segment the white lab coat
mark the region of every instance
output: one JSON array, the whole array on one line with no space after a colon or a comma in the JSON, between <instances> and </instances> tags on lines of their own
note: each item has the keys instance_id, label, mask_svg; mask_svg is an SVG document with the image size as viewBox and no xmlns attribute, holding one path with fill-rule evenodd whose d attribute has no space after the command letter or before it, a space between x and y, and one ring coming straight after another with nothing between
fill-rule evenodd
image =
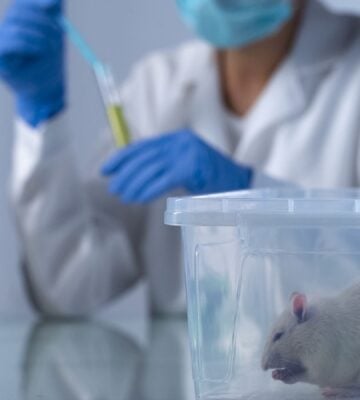
<instances>
[{"instance_id":1,"label":"white lab coat","mask_svg":"<svg viewBox=\"0 0 360 400\"><path fill-rule=\"evenodd\" d=\"M310 1L292 53L274 75L254 107L244 120L237 120L224 109L219 92L214 52L207 44L195 41L175 50L152 55L136 67L122 89L122 102L135 141L174 130L187 125L215 147L233 157L237 162L252 165L259 173L307 187L331 187L356 186L360 183L359 149L360 117L360 27L358 18L331 14L316 1ZM92 166L86 183L77 176L63 118L59 117L35 130L21 122L17 122L12 179L12 198L23 248L27 284L35 304L41 310L48 313L77 314L88 313L121 294L143 276L148 280L151 306L154 311L170 313L184 311L185 305L180 236L179 230L163 225L164 198L147 207L127 207L108 195L105 181L98 176L98 165L115 149L109 134L99 146L99 164Z\"/></svg>"}]
</instances>

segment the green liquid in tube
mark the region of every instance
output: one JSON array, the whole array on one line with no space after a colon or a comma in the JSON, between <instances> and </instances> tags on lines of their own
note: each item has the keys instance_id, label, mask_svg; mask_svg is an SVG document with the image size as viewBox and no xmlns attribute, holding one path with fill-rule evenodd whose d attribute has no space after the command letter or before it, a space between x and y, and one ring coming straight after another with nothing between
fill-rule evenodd
<instances>
[{"instance_id":1,"label":"green liquid in tube","mask_svg":"<svg viewBox=\"0 0 360 400\"><path fill-rule=\"evenodd\" d=\"M128 128L121 107L118 105L111 105L107 107L107 113L108 117L114 137L117 146L121 148L129 144L130 142L130 136Z\"/></svg>"}]
</instances>

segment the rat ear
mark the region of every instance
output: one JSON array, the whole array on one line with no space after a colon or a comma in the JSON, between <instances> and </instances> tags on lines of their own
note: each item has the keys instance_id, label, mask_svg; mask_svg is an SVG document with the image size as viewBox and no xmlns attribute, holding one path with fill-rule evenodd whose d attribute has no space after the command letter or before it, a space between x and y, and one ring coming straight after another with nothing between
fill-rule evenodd
<instances>
[{"instance_id":1,"label":"rat ear","mask_svg":"<svg viewBox=\"0 0 360 400\"><path fill-rule=\"evenodd\" d=\"M300 324L306 320L307 304L307 299L306 295L302 294L296 292L292 294L291 299L291 309L293 314L297 319Z\"/></svg>"}]
</instances>

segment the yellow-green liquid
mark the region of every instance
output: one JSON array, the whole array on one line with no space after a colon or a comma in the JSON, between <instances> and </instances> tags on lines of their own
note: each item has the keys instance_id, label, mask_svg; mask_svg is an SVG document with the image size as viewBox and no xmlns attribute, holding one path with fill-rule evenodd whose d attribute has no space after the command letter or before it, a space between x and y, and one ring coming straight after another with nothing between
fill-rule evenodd
<instances>
[{"instance_id":1,"label":"yellow-green liquid","mask_svg":"<svg viewBox=\"0 0 360 400\"><path fill-rule=\"evenodd\" d=\"M129 130L126 123L121 107L117 105L112 105L107 107L107 113L110 124L114 137L117 147L124 147L130 143L130 135Z\"/></svg>"}]
</instances>

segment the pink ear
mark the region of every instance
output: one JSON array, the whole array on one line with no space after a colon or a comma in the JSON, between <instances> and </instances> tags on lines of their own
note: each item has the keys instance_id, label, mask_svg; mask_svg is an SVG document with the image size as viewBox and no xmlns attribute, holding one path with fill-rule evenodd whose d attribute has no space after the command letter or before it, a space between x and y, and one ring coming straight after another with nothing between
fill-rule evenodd
<instances>
[{"instance_id":1,"label":"pink ear","mask_svg":"<svg viewBox=\"0 0 360 400\"><path fill-rule=\"evenodd\" d=\"M293 294L291 298L291 307L293 315L296 317L299 323L304 322L306 317L307 303L307 299L306 295L298 293L293 293Z\"/></svg>"}]
</instances>

